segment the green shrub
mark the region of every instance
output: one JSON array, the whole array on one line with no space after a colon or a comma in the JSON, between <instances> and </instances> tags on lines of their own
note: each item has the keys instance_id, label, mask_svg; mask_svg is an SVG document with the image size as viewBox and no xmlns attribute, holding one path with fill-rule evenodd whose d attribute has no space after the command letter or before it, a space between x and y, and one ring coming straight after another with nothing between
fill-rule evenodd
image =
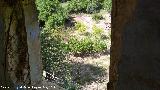
<instances>
[{"instance_id":1,"label":"green shrub","mask_svg":"<svg viewBox=\"0 0 160 90\"><path fill-rule=\"evenodd\" d=\"M107 10L109 12L111 12L112 4L112 0L104 0L103 3L103 8Z\"/></svg>"},{"instance_id":2,"label":"green shrub","mask_svg":"<svg viewBox=\"0 0 160 90\"><path fill-rule=\"evenodd\" d=\"M71 13L72 12L85 11L86 8L88 3L89 3L89 0L71 0L68 5L68 9Z\"/></svg>"},{"instance_id":3,"label":"green shrub","mask_svg":"<svg viewBox=\"0 0 160 90\"><path fill-rule=\"evenodd\" d=\"M68 42L69 46L69 48L72 53L75 54L87 54L91 53L93 48L92 49L93 41L92 43L91 39L87 38L81 39L83 40L79 40L75 37L73 37L69 40L69 44Z\"/></svg>"},{"instance_id":4,"label":"green shrub","mask_svg":"<svg viewBox=\"0 0 160 90\"><path fill-rule=\"evenodd\" d=\"M92 48L93 43L91 39L89 38L85 38L80 41L80 46L79 44L80 48L80 53L84 54L88 54L92 53L93 47Z\"/></svg>"},{"instance_id":5,"label":"green shrub","mask_svg":"<svg viewBox=\"0 0 160 90\"><path fill-rule=\"evenodd\" d=\"M71 12L82 12L93 13L99 11L101 8L102 10L103 3L102 5L103 1L104 0L71 0L68 5L68 10Z\"/></svg>"},{"instance_id":6,"label":"green shrub","mask_svg":"<svg viewBox=\"0 0 160 90\"><path fill-rule=\"evenodd\" d=\"M68 42L68 46L69 46L68 50L72 53L80 53L81 49L80 51L80 43L76 37L71 37Z\"/></svg>"},{"instance_id":7,"label":"green shrub","mask_svg":"<svg viewBox=\"0 0 160 90\"><path fill-rule=\"evenodd\" d=\"M52 29L54 27L60 26L64 24L64 22L68 16L68 11L66 9L62 8L61 3L57 0L36 0L37 9L39 10L39 19L43 21L45 21L45 27L49 29Z\"/></svg>"},{"instance_id":8,"label":"green shrub","mask_svg":"<svg viewBox=\"0 0 160 90\"><path fill-rule=\"evenodd\" d=\"M110 41L110 37L104 34L103 34L100 36L102 40L106 40L109 39Z\"/></svg>"},{"instance_id":9,"label":"green shrub","mask_svg":"<svg viewBox=\"0 0 160 90\"><path fill-rule=\"evenodd\" d=\"M102 28L98 27L95 25L93 25L92 30L93 30L93 34L96 35L101 35L102 34L104 30Z\"/></svg>"},{"instance_id":10,"label":"green shrub","mask_svg":"<svg viewBox=\"0 0 160 90\"><path fill-rule=\"evenodd\" d=\"M51 33L54 31L50 30L44 30L43 32L42 30L41 37L41 48L42 58L44 65L44 70L49 71L59 71L59 67L60 63L64 62L62 61L65 60L65 52L63 51L62 44L60 41L60 38L58 36L56 37Z\"/></svg>"},{"instance_id":11,"label":"green shrub","mask_svg":"<svg viewBox=\"0 0 160 90\"><path fill-rule=\"evenodd\" d=\"M41 32L41 50L43 66L43 70L44 70L50 73L54 73L54 76L59 78L60 80L64 82L67 81L68 83L70 82L68 78L70 70L70 67L67 61L67 57L66 56L68 53L68 48L67 44L63 43L61 36L62 35L56 34L59 33L54 31L56 30L48 30L46 29ZM59 82L61 83L57 82L53 82L63 87L65 87L65 83Z\"/></svg>"},{"instance_id":12,"label":"green shrub","mask_svg":"<svg viewBox=\"0 0 160 90\"><path fill-rule=\"evenodd\" d=\"M93 46L93 51L96 52L104 52L107 48L107 44L105 40L103 40L95 39Z\"/></svg>"},{"instance_id":13,"label":"green shrub","mask_svg":"<svg viewBox=\"0 0 160 90\"><path fill-rule=\"evenodd\" d=\"M75 25L75 29L79 32L83 33L84 32L88 29L87 28L85 24L81 22L77 22Z\"/></svg>"},{"instance_id":14,"label":"green shrub","mask_svg":"<svg viewBox=\"0 0 160 90\"><path fill-rule=\"evenodd\" d=\"M87 37L80 40L76 37L71 37L68 43L68 50L73 54L83 55L86 54L91 54L96 52L100 53L104 51L105 49L106 51L107 46L106 41L105 41L100 38L94 38L94 39Z\"/></svg>"},{"instance_id":15,"label":"green shrub","mask_svg":"<svg viewBox=\"0 0 160 90\"><path fill-rule=\"evenodd\" d=\"M111 30L110 30L107 36L108 36L109 40L111 40Z\"/></svg>"},{"instance_id":16,"label":"green shrub","mask_svg":"<svg viewBox=\"0 0 160 90\"><path fill-rule=\"evenodd\" d=\"M86 11L88 13L95 13L98 12L101 8L102 10L102 0L90 0L90 1L87 6Z\"/></svg>"},{"instance_id":17,"label":"green shrub","mask_svg":"<svg viewBox=\"0 0 160 90\"><path fill-rule=\"evenodd\" d=\"M97 14L97 13L93 15L92 18L94 20L97 22L100 20L104 19L102 15L101 14Z\"/></svg>"},{"instance_id":18,"label":"green shrub","mask_svg":"<svg viewBox=\"0 0 160 90\"><path fill-rule=\"evenodd\" d=\"M93 35L89 32L84 32L83 35L89 37Z\"/></svg>"}]
</instances>

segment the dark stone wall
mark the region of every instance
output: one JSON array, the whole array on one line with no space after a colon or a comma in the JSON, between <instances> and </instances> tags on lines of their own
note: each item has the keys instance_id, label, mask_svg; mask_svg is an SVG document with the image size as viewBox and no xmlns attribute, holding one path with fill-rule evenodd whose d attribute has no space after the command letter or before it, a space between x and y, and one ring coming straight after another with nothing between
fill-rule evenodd
<instances>
[{"instance_id":1,"label":"dark stone wall","mask_svg":"<svg viewBox=\"0 0 160 90\"><path fill-rule=\"evenodd\" d=\"M1 73L0 80L0 82L1 80L0 85L3 85L5 80L4 76L5 78L5 70L4 72L5 68L5 47L4 34L4 30L5 32L4 27L3 19L1 17L0 19L0 42L1 40L0 49L0 69Z\"/></svg>"},{"instance_id":2,"label":"dark stone wall","mask_svg":"<svg viewBox=\"0 0 160 90\"><path fill-rule=\"evenodd\" d=\"M40 36L39 38L40 32L38 20L38 19L35 2L34 0L0 0L0 73L1 71L0 78L0 90L4 90L6 86L8 90L14 90L20 86L22 85L27 86L42 86L42 64L40 50Z\"/></svg>"},{"instance_id":3,"label":"dark stone wall","mask_svg":"<svg viewBox=\"0 0 160 90\"><path fill-rule=\"evenodd\" d=\"M117 15L118 16L113 16L112 23L112 31L113 29L112 42L113 42L116 42L115 37L117 37L116 35L120 34L119 44L117 44L119 48L116 48L116 44L115 46L114 43L112 43L111 54L111 61L110 72L112 72L110 77L114 76L116 79L111 78L107 88L110 90L160 90L160 0L137 0L137 2L135 6L135 8L132 13L132 15L128 15L132 18L125 18L125 16L119 13L120 11L123 12L125 11L122 9L128 8L128 6L124 7L123 6L126 5L122 3L123 8L119 7L116 3L116 7L121 9L117 14L117 11L113 9L112 15L114 15L115 11L116 11ZM117 70L116 74L113 74L112 70L114 70L111 68L115 68L113 64L114 63L119 63L115 65L117 67L115 71ZM119 24L125 21L127 20L127 21L122 27L122 23L120 29L118 28ZM124 18L120 21L117 21L116 17ZM114 87L116 88L110 88L114 82L116 82L115 86ZM117 50L120 54L114 54ZM124 2L126 1L124 0L120 0L120 1ZM115 57L119 57L116 60ZM119 32L118 34L115 32Z\"/></svg>"}]
</instances>

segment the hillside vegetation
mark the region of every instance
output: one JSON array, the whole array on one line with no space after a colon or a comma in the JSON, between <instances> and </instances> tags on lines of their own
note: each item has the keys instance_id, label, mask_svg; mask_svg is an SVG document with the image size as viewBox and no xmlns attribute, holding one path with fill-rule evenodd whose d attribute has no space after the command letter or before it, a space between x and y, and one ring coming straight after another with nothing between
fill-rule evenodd
<instances>
[{"instance_id":1,"label":"hillside vegetation","mask_svg":"<svg viewBox=\"0 0 160 90\"><path fill-rule=\"evenodd\" d=\"M43 65L44 73L44 79L57 84L67 90L96 90L106 90L106 84L108 81L108 68L109 64L110 42L111 36L110 29L110 18L111 4L111 0L36 0L37 8L39 12L39 19L41 30L42 28L41 35L41 49Z\"/></svg>"}]
</instances>

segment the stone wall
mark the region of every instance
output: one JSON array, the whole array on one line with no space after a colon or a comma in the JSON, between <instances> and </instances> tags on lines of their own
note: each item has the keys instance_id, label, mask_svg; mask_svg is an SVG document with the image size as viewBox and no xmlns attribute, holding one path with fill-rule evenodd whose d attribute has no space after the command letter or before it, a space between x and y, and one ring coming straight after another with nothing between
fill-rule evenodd
<instances>
[{"instance_id":1,"label":"stone wall","mask_svg":"<svg viewBox=\"0 0 160 90\"><path fill-rule=\"evenodd\" d=\"M14 90L17 86L25 85L26 86L34 85L35 86L41 84L42 80L42 64L40 54L40 32L38 20L37 16L38 17L36 9L35 1L33 0L0 0L0 42L1 40L0 49L0 72L1 70L0 79L0 86L4 86L5 87L10 87L10 90ZM0 87L0 88L0 90L3 89Z\"/></svg>"},{"instance_id":2,"label":"stone wall","mask_svg":"<svg viewBox=\"0 0 160 90\"><path fill-rule=\"evenodd\" d=\"M110 77L110 81L108 84L108 90L159 90L160 88L160 72L159 68L160 68L160 36L160 15L159 17L160 11L160 4L159 6L160 1L158 0L113 0L112 17L112 37L111 56Z\"/></svg>"}]
</instances>

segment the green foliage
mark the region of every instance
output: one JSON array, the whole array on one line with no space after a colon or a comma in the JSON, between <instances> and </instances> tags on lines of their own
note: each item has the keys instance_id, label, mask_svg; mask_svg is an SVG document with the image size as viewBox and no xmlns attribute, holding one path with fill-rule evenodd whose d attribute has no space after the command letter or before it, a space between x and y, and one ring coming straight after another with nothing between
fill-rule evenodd
<instances>
[{"instance_id":1,"label":"green foliage","mask_svg":"<svg viewBox=\"0 0 160 90\"><path fill-rule=\"evenodd\" d=\"M81 22L77 22L75 25L75 27L78 32L82 32L82 33L86 31L87 29L86 25L85 24Z\"/></svg>"},{"instance_id":2,"label":"green foliage","mask_svg":"<svg viewBox=\"0 0 160 90\"><path fill-rule=\"evenodd\" d=\"M109 35L101 34L100 38L103 40L105 40L109 39L110 41L110 36Z\"/></svg>"},{"instance_id":3,"label":"green foliage","mask_svg":"<svg viewBox=\"0 0 160 90\"><path fill-rule=\"evenodd\" d=\"M111 40L111 32L110 30L107 36L109 37L109 40Z\"/></svg>"},{"instance_id":4,"label":"green foliage","mask_svg":"<svg viewBox=\"0 0 160 90\"><path fill-rule=\"evenodd\" d=\"M77 90L78 86L77 84L73 83L72 84L72 80L71 76L72 77L69 69L67 73L67 74L64 80L64 84L63 87L67 90Z\"/></svg>"},{"instance_id":5,"label":"green foliage","mask_svg":"<svg viewBox=\"0 0 160 90\"><path fill-rule=\"evenodd\" d=\"M103 40L95 39L93 46L93 51L96 52L102 52L106 50L107 48L107 44L105 40Z\"/></svg>"},{"instance_id":6,"label":"green foliage","mask_svg":"<svg viewBox=\"0 0 160 90\"><path fill-rule=\"evenodd\" d=\"M98 27L95 25L93 25L92 30L93 30L93 34L96 35L101 35L102 34L104 30L102 28Z\"/></svg>"},{"instance_id":7,"label":"green foliage","mask_svg":"<svg viewBox=\"0 0 160 90\"><path fill-rule=\"evenodd\" d=\"M92 49L93 41L92 43L91 39L87 38L81 39L83 40L79 40L75 37L72 37L72 39L71 37L68 43L68 44L70 51L71 52L75 54L86 54L91 53Z\"/></svg>"},{"instance_id":8,"label":"green foliage","mask_svg":"<svg viewBox=\"0 0 160 90\"><path fill-rule=\"evenodd\" d=\"M39 19L43 21L45 21L45 25L47 25L44 27L51 29L54 27L60 26L63 25L65 20L68 16L68 12L63 8L62 7L59 1L57 0L36 0L37 9L39 10Z\"/></svg>"},{"instance_id":9,"label":"green foliage","mask_svg":"<svg viewBox=\"0 0 160 90\"><path fill-rule=\"evenodd\" d=\"M87 3L89 3L89 0L71 0L68 5L68 10L71 12L84 11L85 11L86 6L87 8Z\"/></svg>"},{"instance_id":10,"label":"green foliage","mask_svg":"<svg viewBox=\"0 0 160 90\"><path fill-rule=\"evenodd\" d=\"M67 56L69 53L76 54L81 54L81 55L94 53L96 52L100 53L107 49L107 45L105 40L95 37L100 34L104 31L102 29L95 26L93 28L93 36L89 33L85 33L87 37L80 39L77 37L67 37L67 41L64 40L64 36L66 38L67 35L63 35L65 34L59 29L56 27L63 26L65 21L68 17L70 12L82 12L93 13L97 12L104 7L106 9L110 10L111 6L107 6L108 4L111 5L111 0L67 0L67 4L66 2L62 4L62 0L36 0L37 10L38 8L39 14L39 20L45 21L45 28L41 33L41 50L43 65L43 69L48 72L54 72L55 76L59 78L62 78L64 82L62 86L66 88L68 90L77 90L74 84L71 83L71 79L70 72L70 67L68 63L67 62ZM86 32L87 29L86 25L80 22L76 22L75 29L80 32ZM101 19L101 15L97 15L93 16L94 19L97 20ZM102 2L107 2L108 3L104 3Z\"/></svg>"},{"instance_id":11,"label":"green foliage","mask_svg":"<svg viewBox=\"0 0 160 90\"><path fill-rule=\"evenodd\" d=\"M79 86L79 85L71 82L71 79L72 76L67 77L70 78L70 79L66 79L64 83L64 88L67 90L78 90Z\"/></svg>"},{"instance_id":12,"label":"green foliage","mask_svg":"<svg viewBox=\"0 0 160 90\"><path fill-rule=\"evenodd\" d=\"M90 1L87 6L86 11L88 13L95 13L99 11L102 7L102 0L88 0Z\"/></svg>"},{"instance_id":13,"label":"green foliage","mask_svg":"<svg viewBox=\"0 0 160 90\"><path fill-rule=\"evenodd\" d=\"M88 32L84 32L83 35L88 37L92 36L92 33Z\"/></svg>"},{"instance_id":14,"label":"green foliage","mask_svg":"<svg viewBox=\"0 0 160 90\"><path fill-rule=\"evenodd\" d=\"M82 12L93 13L98 11L102 8L103 4L102 6L103 0L72 0L69 2L68 9L70 12Z\"/></svg>"},{"instance_id":15,"label":"green foliage","mask_svg":"<svg viewBox=\"0 0 160 90\"><path fill-rule=\"evenodd\" d=\"M104 0L103 3L103 8L107 10L109 12L111 12L112 4L112 0Z\"/></svg>"},{"instance_id":16,"label":"green foliage","mask_svg":"<svg viewBox=\"0 0 160 90\"><path fill-rule=\"evenodd\" d=\"M92 38L94 39L87 37L80 40L76 37L71 37L68 43L68 47L69 49L68 50L74 54L78 54L82 55L87 54L91 54L96 52L100 52L98 53L102 52L107 49L107 46L106 41L102 40L99 38Z\"/></svg>"},{"instance_id":17,"label":"green foliage","mask_svg":"<svg viewBox=\"0 0 160 90\"><path fill-rule=\"evenodd\" d=\"M43 64L43 68L45 71L53 73L54 71L55 76L59 78L62 78L66 76L67 70L69 70L69 69L66 62L67 58L66 57L67 52L66 51L64 48L66 47L65 43L62 43L61 41L61 37L58 35L54 35L54 30L43 30L41 34L41 51Z\"/></svg>"},{"instance_id":18,"label":"green foliage","mask_svg":"<svg viewBox=\"0 0 160 90\"><path fill-rule=\"evenodd\" d=\"M52 29L56 27L63 26L66 19L68 18L69 14L69 13L74 12L74 13L76 12L93 13L97 12L101 9L103 8L109 11L111 10L111 0L66 0L68 1L64 3L63 4L61 0L36 0L37 10L38 8L39 14L39 20L45 21L45 28L50 29ZM94 18L98 19L97 17Z\"/></svg>"},{"instance_id":19,"label":"green foliage","mask_svg":"<svg viewBox=\"0 0 160 90\"><path fill-rule=\"evenodd\" d=\"M97 14L97 13L93 15L92 18L94 20L97 22L100 20L104 19L102 15L101 14Z\"/></svg>"}]
</instances>

